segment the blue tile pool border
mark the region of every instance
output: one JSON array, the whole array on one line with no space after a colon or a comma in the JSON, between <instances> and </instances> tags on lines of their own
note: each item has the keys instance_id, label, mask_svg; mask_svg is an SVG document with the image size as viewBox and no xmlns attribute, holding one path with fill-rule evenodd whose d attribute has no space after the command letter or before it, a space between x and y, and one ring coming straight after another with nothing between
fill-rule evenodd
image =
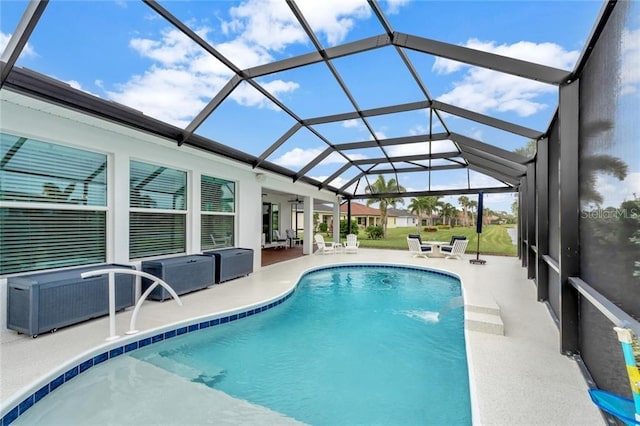
<instances>
[{"instance_id":1,"label":"blue tile pool border","mask_svg":"<svg viewBox=\"0 0 640 426\"><path fill-rule=\"evenodd\" d=\"M250 309L205 321L199 319L189 324L149 336L108 349L78 363L36 390L14 406L0 419L0 426L8 426L38 402L63 384L68 382L92 367L113 358L180 335L195 332L203 329L228 323L264 312L281 304L293 296L299 282L307 275L326 270L355 268L398 269L426 272L459 280L457 275L443 271L411 266L384 264L355 264L328 265L311 269L303 273L294 287L285 295L276 300L254 307Z\"/></svg>"},{"instance_id":2,"label":"blue tile pool border","mask_svg":"<svg viewBox=\"0 0 640 426\"><path fill-rule=\"evenodd\" d=\"M191 324L181 326L164 332L145 337L133 342L129 342L106 350L80 362L35 391L9 410L0 420L0 426L8 426L43 398L65 383L69 382L78 375L101 363L138 349L184 334L195 332L210 327L224 324L259 313L263 312L281 304L293 295L295 287L289 293L277 300L243 311L205 321L200 319Z\"/></svg>"}]
</instances>

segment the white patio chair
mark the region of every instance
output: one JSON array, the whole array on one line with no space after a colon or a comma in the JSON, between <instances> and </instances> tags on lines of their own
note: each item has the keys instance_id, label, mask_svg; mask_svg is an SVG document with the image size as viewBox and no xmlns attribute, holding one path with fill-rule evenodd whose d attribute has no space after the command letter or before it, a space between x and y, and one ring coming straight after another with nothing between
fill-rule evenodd
<instances>
[{"instance_id":1,"label":"white patio chair","mask_svg":"<svg viewBox=\"0 0 640 426\"><path fill-rule=\"evenodd\" d=\"M316 234L315 237L316 244L318 248L317 253L325 254L329 253L331 254L335 254L336 250L336 245L334 242L328 243L325 242L323 236L319 234Z\"/></svg>"},{"instance_id":2,"label":"white patio chair","mask_svg":"<svg viewBox=\"0 0 640 426\"><path fill-rule=\"evenodd\" d=\"M445 255L445 258L456 258L462 261L462 255L464 255L466 248L468 244L469 240L463 239L465 240L456 239L452 245L444 245L440 246L440 250L441 254Z\"/></svg>"},{"instance_id":3,"label":"white patio chair","mask_svg":"<svg viewBox=\"0 0 640 426\"><path fill-rule=\"evenodd\" d=\"M346 238L346 242L344 246L344 252L347 253L357 253L358 251L359 246L359 242L357 239L357 235L353 234L348 234Z\"/></svg>"},{"instance_id":4,"label":"white patio chair","mask_svg":"<svg viewBox=\"0 0 640 426\"><path fill-rule=\"evenodd\" d=\"M288 239L285 237L281 236L279 230L274 230L275 237L272 243L276 248L283 248L287 249L288 247Z\"/></svg>"},{"instance_id":5,"label":"white patio chair","mask_svg":"<svg viewBox=\"0 0 640 426\"><path fill-rule=\"evenodd\" d=\"M292 247L299 244L302 240L298 238L296 232L292 229L290 228L285 231L290 247Z\"/></svg>"},{"instance_id":6,"label":"white patio chair","mask_svg":"<svg viewBox=\"0 0 640 426\"><path fill-rule=\"evenodd\" d=\"M421 244L419 239L411 236L407 236L407 241L410 253L415 257L422 257L427 258L429 253L433 253L433 247L428 244Z\"/></svg>"}]
</instances>

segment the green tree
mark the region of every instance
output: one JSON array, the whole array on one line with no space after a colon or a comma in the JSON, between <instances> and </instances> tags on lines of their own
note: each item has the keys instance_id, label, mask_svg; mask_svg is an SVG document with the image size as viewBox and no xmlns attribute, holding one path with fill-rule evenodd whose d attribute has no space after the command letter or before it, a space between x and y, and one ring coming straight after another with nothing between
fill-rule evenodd
<instances>
[{"instance_id":1,"label":"green tree","mask_svg":"<svg viewBox=\"0 0 640 426\"><path fill-rule=\"evenodd\" d=\"M470 200L468 204L468 207L470 212L471 218L471 222L472 224L475 223L475 219L474 212L477 212L478 202L474 200Z\"/></svg>"},{"instance_id":2,"label":"green tree","mask_svg":"<svg viewBox=\"0 0 640 426\"><path fill-rule=\"evenodd\" d=\"M608 174L622 181L626 178L628 170L628 165L621 159L609 155L601 154L594 154L596 155L587 156L581 159L580 166L582 172L579 184L580 197L582 203L592 202L600 207L603 202L603 197L596 189L596 179L601 174Z\"/></svg>"},{"instance_id":3,"label":"green tree","mask_svg":"<svg viewBox=\"0 0 640 426\"><path fill-rule=\"evenodd\" d=\"M513 216L517 217L518 213L518 199L516 198L511 205L511 209Z\"/></svg>"},{"instance_id":4,"label":"green tree","mask_svg":"<svg viewBox=\"0 0 640 426\"><path fill-rule=\"evenodd\" d=\"M537 141L533 139L529 140L525 146L520 148L515 149L514 152L523 156L529 158L533 157L536 154L537 150Z\"/></svg>"},{"instance_id":5,"label":"green tree","mask_svg":"<svg viewBox=\"0 0 640 426\"><path fill-rule=\"evenodd\" d=\"M440 207L440 212L443 217L444 220L445 218L445 224L451 225L451 219L457 215L458 211L456 207L450 203L443 203Z\"/></svg>"},{"instance_id":6,"label":"green tree","mask_svg":"<svg viewBox=\"0 0 640 426\"><path fill-rule=\"evenodd\" d=\"M407 190L402 186L393 178L386 182L384 176L379 175L375 182L369 185L365 188L365 192L372 195L378 194L401 193ZM404 199L401 197L383 197L381 198L371 198L367 200L367 206L371 206L372 204L379 203L379 209L381 213L381 217L383 226L383 237L386 238L387 224L387 210L390 205L394 209L397 203L401 203Z\"/></svg>"},{"instance_id":7,"label":"green tree","mask_svg":"<svg viewBox=\"0 0 640 426\"><path fill-rule=\"evenodd\" d=\"M428 213L429 225L433 225L432 220L433 213L441 204L439 200L442 197L438 196L424 196L425 202L427 207L426 212Z\"/></svg>"},{"instance_id":8,"label":"green tree","mask_svg":"<svg viewBox=\"0 0 640 426\"><path fill-rule=\"evenodd\" d=\"M348 222L346 219L342 219L341 221L340 219L340 236L341 238L345 238L348 233L347 228ZM359 230L356 219L352 219L350 229L352 234L358 235L359 231Z\"/></svg>"},{"instance_id":9,"label":"green tree","mask_svg":"<svg viewBox=\"0 0 640 426\"><path fill-rule=\"evenodd\" d=\"M466 226L468 225L468 213L470 206L470 201L469 197L465 196L461 196L457 199L462 209L463 215L464 220L463 225Z\"/></svg>"},{"instance_id":10,"label":"green tree","mask_svg":"<svg viewBox=\"0 0 640 426\"><path fill-rule=\"evenodd\" d=\"M418 234L422 223L422 219L424 214L427 210L428 206L427 200L425 200L425 197L415 197L417 198L412 198L410 204L408 205L408 209L419 217L419 220L417 224Z\"/></svg>"}]
</instances>

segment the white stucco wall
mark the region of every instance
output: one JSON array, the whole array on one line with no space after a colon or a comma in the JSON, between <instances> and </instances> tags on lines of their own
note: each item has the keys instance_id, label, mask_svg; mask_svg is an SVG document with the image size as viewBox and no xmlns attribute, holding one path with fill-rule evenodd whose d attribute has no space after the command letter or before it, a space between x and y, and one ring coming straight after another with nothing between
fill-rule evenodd
<instances>
[{"instance_id":1,"label":"white stucco wall","mask_svg":"<svg viewBox=\"0 0 640 426\"><path fill-rule=\"evenodd\" d=\"M107 263L129 263L129 181L129 161L133 159L187 171L189 189L187 227L187 254L200 253L200 178L202 174L236 181L237 208L235 238L236 246L254 249L254 271L261 268L262 200L262 187L275 188L282 192L336 201L335 195L304 184L294 183L289 179L258 170L254 170L249 166L186 146L178 147L176 142L164 139L96 118L4 90L0 92L0 131L18 136L65 145L108 154ZM6 277L0 277L1 301L0 324L3 329L6 325ZM287 224L291 222L288 200L292 197L288 195L278 198L282 214L281 223ZM256 179L256 173L264 173L260 180Z\"/></svg>"}]
</instances>

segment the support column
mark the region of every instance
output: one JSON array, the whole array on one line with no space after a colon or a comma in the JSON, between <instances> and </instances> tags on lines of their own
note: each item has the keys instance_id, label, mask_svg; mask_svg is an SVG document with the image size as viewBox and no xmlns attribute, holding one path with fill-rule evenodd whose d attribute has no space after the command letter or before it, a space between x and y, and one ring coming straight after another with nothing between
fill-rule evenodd
<instances>
[{"instance_id":1,"label":"support column","mask_svg":"<svg viewBox=\"0 0 640 426\"><path fill-rule=\"evenodd\" d=\"M548 139L538 140L537 146L536 163L536 243L537 250L536 265L537 300L542 301L548 300L549 296L548 267L542 257L549 254L549 239L548 230L549 226L548 177Z\"/></svg>"},{"instance_id":2,"label":"support column","mask_svg":"<svg viewBox=\"0 0 640 426\"><path fill-rule=\"evenodd\" d=\"M526 177L527 185L527 193L526 213L527 219L526 223L527 245L527 278L532 279L536 278L535 272L536 262L536 254L537 246L535 246L536 242L535 226L536 212L535 208L536 206L536 185L537 177L535 171L535 164L532 163L527 166L527 173Z\"/></svg>"},{"instance_id":3,"label":"support column","mask_svg":"<svg viewBox=\"0 0 640 426\"><path fill-rule=\"evenodd\" d=\"M333 203L333 224L334 222L333 231L333 241L336 242L340 242L340 206L339 201L337 201Z\"/></svg>"},{"instance_id":4,"label":"support column","mask_svg":"<svg viewBox=\"0 0 640 426\"><path fill-rule=\"evenodd\" d=\"M579 118L579 80L560 86L559 107L560 156L559 169L559 198L560 202L559 215L559 264L560 286L560 351L568 356L578 352L579 348L578 323L579 308L578 303L578 294L568 281L569 276L580 276L579 239L579 190L578 183L579 175L578 170Z\"/></svg>"},{"instance_id":5,"label":"support column","mask_svg":"<svg viewBox=\"0 0 640 426\"><path fill-rule=\"evenodd\" d=\"M313 254L314 233L313 222L313 207L314 201L313 197L304 196L303 221L304 230L303 237L303 254Z\"/></svg>"},{"instance_id":6,"label":"support column","mask_svg":"<svg viewBox=\"0 0 640 426\"><path fill-rule=\"evenodd\" d=\"M521 266L526 268L526 260L527 262L526 251L527 239L526 230L527 211L526 202L527 198L526 196L527 190L525 177L520 179L520 189L518 195L519 206L518 213L518 236L519 234L518 243L518 255L521 261Z\"/></svg>"}]
</instances>

